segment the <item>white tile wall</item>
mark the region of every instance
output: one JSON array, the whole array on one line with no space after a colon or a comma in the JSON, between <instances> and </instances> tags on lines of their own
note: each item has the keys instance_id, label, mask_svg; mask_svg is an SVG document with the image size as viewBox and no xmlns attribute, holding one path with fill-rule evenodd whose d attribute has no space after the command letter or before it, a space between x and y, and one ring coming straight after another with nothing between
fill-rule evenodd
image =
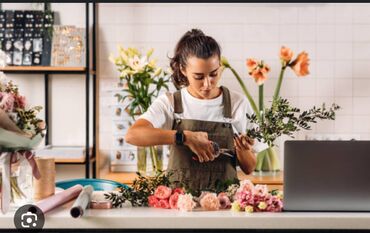
<instances>
[{"instance_id":1,"label":"white tile wall","mask_svg":"<svg viewBox=\"0 0 370 233\"><path fill-rule=\"evenodd\" d=\"M102 32L101 48L102 56L114 51L117 43L129 46L153 47L162 64L167 65L166 54L171 55L177 40L188 30L194 27L202 29L205 33L215 38L221 44L223 53L240 73L253 96L257 97L258 89L245 70L245 59L249 57L265 60L271 67L270 79L265 85L265 100L269 101L274 90L279 72L278 52L281 45L285 45L293 49L296 55L303 50L308 52L311 60L310 73L307 77L297 78L291 70L287 70L281 93L300 108L305 109L326 102L328 106L334 101L342 107L336 121L323 121L313 126L310 132L300 131L298 136L303 139L306 133L329 133L333 134L360 133L363 138L370 138L369 122L363 128L359 122L369 121L370 109L367 104L370 100L370 4L333 4L327 3L313 4L257 4L242 3L234 4L154 4L123 4L114 4L114 10L111 4L99 4L100 12L100 28ZM114 68L104 56L99 58L106 71L101 71L102 83L115 81ZM220 84L241 92L240 88L230 71L225 71ZM102 149L108 149L108 144L101 143ZM109 135L109 130L104 130L103 138ZM110 123L101 121L102 128ZM120 19L115 12L122 12ZM107 47L111 51L104 51Z\"/></svg>"}]
</instances>

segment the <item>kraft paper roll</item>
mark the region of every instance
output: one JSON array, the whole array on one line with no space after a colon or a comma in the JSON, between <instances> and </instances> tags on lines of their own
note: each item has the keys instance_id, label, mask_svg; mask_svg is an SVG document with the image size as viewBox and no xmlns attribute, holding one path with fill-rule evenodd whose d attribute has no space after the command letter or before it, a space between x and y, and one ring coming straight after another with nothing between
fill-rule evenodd
<instances>
[{"instance_id":1,"label":"kraft paper roll","mask_svg":"<svg viewBox=\"0 0 370 233\"><path fill-rule=\"evenodd\" d=\"M33 179L33 198L37 201L48 197L53 195L55 192L55 159L53 158L41 158L39 157L35 160L41 175L41 178L37 180L38 179Z\"/></svg>"},{"instance_id":2,"label":"kraft paper roll","mask_svg":"<svg viewBox=\"0 0 370 233\"><path fill-rule=\"evenodd\" d=\"M70 211L71 216L75 218L77 218L83 216L86 208L87 208L89 203L91 199L91 196L93 192L93 186L89 185L85 186L74 203Z\"/></svg>"},{"instance_id":3,"label":"kraft paper roll","mask_svg":"<svg viewBox=\"0 0 370 233\"><path fill-rule=\"evenodd\" d=\"M36 203L36 206L40 208L44 214L53 209L62 205L71 200L76 198L81 192L83 190L83 186L79 184L76 185L67 189L47 198L40 201Z\"/></svg>"}]
</instances>

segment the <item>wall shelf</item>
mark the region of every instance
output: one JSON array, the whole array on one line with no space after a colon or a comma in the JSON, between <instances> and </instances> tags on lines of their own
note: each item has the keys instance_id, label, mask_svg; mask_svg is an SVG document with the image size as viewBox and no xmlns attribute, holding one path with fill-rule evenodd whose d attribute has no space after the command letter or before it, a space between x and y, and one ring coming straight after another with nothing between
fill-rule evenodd
<instances>
[{"instance_id":1,"label":"wall shelf","mask_svg":"<svg viewBox=\"0 0 370 233\"><path fill-rule=\"evenodd\" d=\"M86 152L84 158L62 158L58 157L56 160L56 164L79 164L85 166L85 178L90 178L90 173L92 170L92 177L96 179L96 165L97 161L96 157L96 81L97 83L96 73L96 3L87 3L85 5L85 31L86 39L85 37L86 51L86 67L66 67L44 66L7 66L0 69L3 73L21 74L41 74L44 76L45 106L45 119L46 125L50 125L49 117L50 111L49 94L51 94L49 88L49 75L54 74L64 74L66 75L75 74L85 75L85 88L86 106L85 108L86 114L85 145L83 145ZM50 136L51 128L48 128L45 138L45 145L49 146L53 145ZM92 36L90 39L90 5L92 5ZM90 126L91 122L90 117L92 113L92 145L90 145ZM92 100L92 110L90 114L90 92L93 95ZM43 10L49 10L46 3ZM92 82L92 92L90 89L90 79Z\"/></svg>"},{"instance_id":2,"label":"wall shelf","mask_svg":"<svg viewBox=\"0 0 370 233\"><path fill-rule=\"evenodd\" d=\"M0 68L0 72L1 71L9 73L51 73L55 74L56 73L60 73L85 74L87 69L86 67L66 67L46 66L7 66L3 68ZM90 74L95 74L95 70L90 70Z\"/></svg>"}]
</instances>

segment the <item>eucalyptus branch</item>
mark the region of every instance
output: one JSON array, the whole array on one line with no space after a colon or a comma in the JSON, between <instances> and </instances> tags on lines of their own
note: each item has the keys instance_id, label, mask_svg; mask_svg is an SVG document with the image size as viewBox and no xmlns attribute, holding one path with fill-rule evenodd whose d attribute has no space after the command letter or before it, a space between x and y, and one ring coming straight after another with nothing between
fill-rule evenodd
<instances>
[{"instance_id":1,"label":"eucalyptus branch","mask_svg":"<svg viewBox=\"0 0 370 233\"><path fill-rule=\"evenodd\" d=\"M333 103L329 109L326 108L324 103L321 108L313 107L306 111L301 112L300 108L292 107L287 99L278 98L274 103L273 101L271 108L265 108L263 120L261 120L254 114L250 115L246 114L251 123L256 123L258 126L247 131L247 135L258 140L266 143L270 146L274 146L274 141L280 136L284 134L294 138L293 133L302 129L310 130L311 128L310 123L316 123L318 119L325 120L323 119L335 120L335 112L341 108L337 104Z\"/></svg>"}]
</instances>

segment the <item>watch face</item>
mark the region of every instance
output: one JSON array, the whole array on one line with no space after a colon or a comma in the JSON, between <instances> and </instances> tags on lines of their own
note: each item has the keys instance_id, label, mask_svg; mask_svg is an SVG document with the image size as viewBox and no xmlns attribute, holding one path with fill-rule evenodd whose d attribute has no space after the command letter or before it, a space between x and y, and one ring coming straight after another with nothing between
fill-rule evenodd
<instances>
[{"instance_id":1,"label":"watch face","mask_svg":"<svg viewBox=\"0 0 370 233\"><path fill-rule=\"evenodd\" d=\"M184 135L182 131L177 131L176 134L176 138L175 140L177 145L183 145L184 141Z\"/></svg>"}]
</instances>

